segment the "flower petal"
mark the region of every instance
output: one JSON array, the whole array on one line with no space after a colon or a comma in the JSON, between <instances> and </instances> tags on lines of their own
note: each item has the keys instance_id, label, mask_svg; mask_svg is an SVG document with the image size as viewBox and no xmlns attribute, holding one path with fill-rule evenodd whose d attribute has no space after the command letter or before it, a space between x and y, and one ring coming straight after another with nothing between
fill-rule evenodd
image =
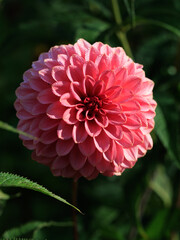
<instances>
[{"instance_id":1,"label":"flower petal","mask_svg":"<svg viewBox=\"0 0 180 240\"><path fill-rule=\"evenodd\" d=\"M88 157L93 154L96 148L94 144L94 142L92 138L88 136L85 141L79 144L78 145L78 146L80 150L83 155Z\"/></svg>"},{"instance_id":2,"label":"flower petal","mask_svg":"<svg viewBox=\"0 0 180 240\"><path fill-rule=\"evenodd\" d=\"M102 129L94 120L89 120L91 121L85 121L85 129L89 136L94 137L94 136L98 136L100 133Z\"/></svg>"},{"instance_id":3,"label":"flower petal","mask_svg":"<svg viewBox=\"0 0 180 240\"><path fill-rule=\"evenodd\" d=\"M52 103L58 101L58 97L54 95L51 88L47 88L49 89L46 89L40 92L37 97L38 101L43 104L47 104Z\"/></svg>"},{"instance_id":4,"label":"flower petal","mask_svg":"<svg viewBox=\"0 0 180 240\"><path fill-rule=\"evenodd\" d=\"M66 140L72 138L72 132L73 126L65 123L63 120L61 120L58 126L57 133L58 137L61 139Z\"/></svg>"},{"instance_id":5,"label":"flower petal","mask_svg":"<svg viewBox=\"0 0 180 240\"><path fill-rule=\"evenodd\" d=\"M55 119L61 119L63 116L64 112L66 109L66 107L62 106L60 102L59 101L52 103L47 109L46 113L50 118Z\"/></svg>"},{"instance_id":6,"label":"flower petal","mask_svg":"<svg viewBox=\"0 0 180 240\"><path fill-rule=\"evenodd\" d=\"M84 122L78 122L78 123L74 125L72 133L72 137L73 137L75 143L80 143L84 142L88 135L86 131L85 130L84 126Z\"/></svg>"},{"instance_id":7,"label":"flower petal","mask_svg":"<svg viewBox=\"0 0 180 240\"><path fill-rule=\"evenodd\" d=\"M72 149L74 145L74 141L71 139L67 140L63 140L59 139L56 144L56 151L59 157L60 156L64 156L68 154Z\"/></svg>"},{"instance_id":8,"label":"flower petal","mask_svg":"<svg viewBox=\"0 0 180 240\"><path fill-rule=\"evenodd\" d=\"M98 136L94 137L94 142L96 147L100 152L104 152L107 151L110 146L110 140L109 138L104 131L101 131L101 132Z\"/></svg>"},{"instance_id":9,"label":"flower petal","mask_svg":"<svg viewBox=\"0 0 180 240\"><path fill-rule=\"evenodd\" d=\"M87 157L82 154L76 144L70 153L69 157L70 163L72 167L74 170L78 170L82 168L86 162Z\"/></svg>"}]
</instances>

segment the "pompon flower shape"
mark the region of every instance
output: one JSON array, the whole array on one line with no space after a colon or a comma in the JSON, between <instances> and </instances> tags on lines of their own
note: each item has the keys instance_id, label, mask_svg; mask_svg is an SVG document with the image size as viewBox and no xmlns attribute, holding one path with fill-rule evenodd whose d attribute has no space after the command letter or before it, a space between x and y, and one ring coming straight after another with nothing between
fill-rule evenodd
<instances>
[{"instance_id":1,"label":"pompon flower shape","mask_svg":"<svg viewBox=\"0 0 180 240\"><path fill-rule=\"evenodd\" d=\"M38 61L33 62L32 67L24 73L24 80L16 90L17 99L15 102L15 106L19 120L18 129L26 132L38 138L33 140L21 135L20 137L27 148L33 150L32 158L38 162L49 166L54 175L77 179L82 176L90 180L97 177L99 173L107 176L120 175L127 168L132 168L138 159L146 154L147 150L152 148L153 143L150 133L154 127L154 122L156 103L153 99L152 92L154 84L150 79L146 78L142 66L132 61L120 47L114 48L99 42L92 45L83 39L79 39L74 45L64 45L52 47L47 53L42 53L39 57Z\"/></svg>"}]
</instances>

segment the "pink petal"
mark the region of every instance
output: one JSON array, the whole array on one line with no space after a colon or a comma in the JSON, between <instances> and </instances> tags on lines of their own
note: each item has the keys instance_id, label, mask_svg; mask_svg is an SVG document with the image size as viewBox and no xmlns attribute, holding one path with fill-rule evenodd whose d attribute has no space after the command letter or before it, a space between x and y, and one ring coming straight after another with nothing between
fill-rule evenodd
<instances>
[{"instance_id":1,"label":"pink petal","mask_svg":"<svg viewBox=\"0 0 180 240\"><path fill-rule=\"evenodd\" d=\"M41 136L41 142L45 144L50 144L55 142L58 138L57 134L55 130L52 131L52 130L44 132L43 132Z\"/></svg>"},{"instance_id":2,"label":"pink petal","mask_svg":"<svg viewBox=\"0 0 180 240\"><path fill-rule=\"evenodd\" d=\"M121 103L122 111L125 113L132 113L130 114L135 113L139 111L140 111L140 104L136 101L127 101L129 102Z\"/></svg>"},{"instance_id":3,"label":"pink petal","mask_svg":"<svg viewBox=\"0 0 180 240\"><path fill-rule=\"evenodd\" d=\"M46 113L50 118L55 119L61 119L63 116L64 112L66 109L66 107L62 106L60 102L59 101L52 103L47 109Z\"/></svg>"},{"instance_id":4,"label":"pink petal","mask_svg":"<svg viewBox=\"0 0 180 240\"><path fill-rule=\"evenodd\" d=\"M43 105L39 103L38 103L34 106L33 107L31 113L34 115L39 115L46 112L47 108L47 105L44 105L43 103Z\"/></svg>"},{"instance_id":5,"label":"pink petal","mask_svg":"<svg viewBox=\"0 0 180 240\"><path fill-rule=\"evenodd\" d=\"M96 148L95 147L94 142L92 138L88 136L84 142L78 144L78 146L80 150L83 155L88 157L93 154Z\"/></svg>"},{"instance_id":6,"label":"pink petal","mask_svg":"<svg viewBox=\"0 0 180 240\"><path fill-rule=\"evenodd\" d=\"M54 95L51 88L47 88L49 89L46 89L40 92L37 97L38 101L43 104L47 104L52 103L58 101L58 97Z\"/></svg>"},{"instance_id":7,"label":"pink petal","mask_svg":"<svg viewBox=\"0 0 180 240\"><path fill-rule=\"evenodd\" d=\"M117 84L121 85L127 77L128 76L128 72L127 68L123 67L120 67L116 69L115 74L116 84Z\"/></svg>"},{"instance_id":8,"label":"pink petal","mask_svg":"<svg viewBox=\"0 0 180 240\"><path fill-rule=\"evenodd\" d=\"M77 123L76 114L77 114L77 110L74 108L69 108L65 110L63 116L63 120L68 124L73 124Z\"/></svg>"},{"instance_id":9,"label":"pink petal","mask_svg":"<svg viewBox=\"0 0 180 240\"><path fill-rule=\"evenodd\" d=\"M94 171L95 168L87 162L86 162L82 169L80 169L80 172L82 175L83 176L87 178L87 177L91 176Z\"/></svg>"},{"instance_id":10,"label":"pink petal","mask_svg":"<svg viewBox=\"0 0 180 240\"><path fill-rule=\"evenodd\" d=\"M69 157L70 163L72 167L74 170L78 170L82 168L84 165L86 161L87 157L82 154L79 149L77 145L76 144L70 153Z\"/></svg>"},{"instance_id":11,"label":"pink petal","mask_svg":"<svg viewBox=\"0 0 180 240\"><path fill-rule=\"evenodd\" d=\"M39 124L39 128L42 130L46 131L51 129L58 125L58 123L59 121L54 119L50 119L49 117L45 115L46 116L42 116L44 117L40 120Z\"/></svg>"},{"instance_id":12,"label":"pink petal","mask_svg":"<svg viewBox=\"0 0 180 240\"><path fill-rule=\"evenodd\" d=\"M84 39L80 39L77 41L78 42L74 44L74 46L76 53L84 58L85 56L85 54L91 46L91 44L90 44L86 41Z\"/></svg>"},{"instance_id":13,"label":"pink petal","mask_svg":"<svg viewBox=\"0 0 180 240\"><path fill-rule=\"evenodd\" d=\"M88 157L88 160L92 166L96 166L98 162L100 162L102 158L102 152L101 154L98 150L94 150L96 151L91 155Z\"/></svg>"},{"instance_id":14,"label":"pink petal","mask_svg":"<svg viewBox=\"0 0 180 240\"><path fill-rule=\"evenodd\" d=\"M107 114L109 121L109 123L116 125L121 125L125 123L126 123L127 119L126 115L122 113L122 114L115 113L111 114L113 113L108 113L108 116Z\"/></svg>"},{"instance_id":15,"label":"pink petal","mask_svg":"<svg viewBox=\"0 0 180 240\"><path fill-rule=\"evenodd\" d=\"M50 58L48 58L44 60L44 64L49 68L52 68L56 66L57 65L58 65L57 61Z\"/></svg>"},{"instance_id":16,"label":"pink petal","mask_svg":"<svg viewBox=\"0 0 180 240\"><path fill-rule=\"evenodd\" d=\"M134 115L136 114L132 115L128 117L127 116L127 120L125 124L123 125L130 129L139 129L142 125L140 118L136 115Z\"/></svg>"},{"instance_id":17,"label":"pink petal","mask_svg":"<svg viewBox=\"0 0 180 240\"><path fill-rule=\"evenodd\" d=\"M92 121L85 121L85 129L89 136L94 137L94 136L98 136L100 133L102 129L94 120L90 120Z\"/></svg>"},{"instance_id":18,"label":"pink petal","mask_svg":"<svg viewBox=\"0 0 180 240\"><path fill-rule=\"evenodd\" d=\"M56 144L56 151L59 157L60 156L64 156L68 154L72 149L74 145L74 143L72 139L67 140L63 140L59 139Z\"/></svg>"},{"instance_id":19,"label":"pink petal","mask_svg":"<svg viewBox=\"0 0 180 240\"><path fill-rule=\"evenodd\" d=\"M91 61L86 62L83 66L83 72L85 76L88 75L95 79L97 78L98 70L96 67L96 65Z\"/></svg>"},{"instance_id":20,"label":"pink petal","mask_svg":"<svg viewBox=\"0 0 180 240\"><path fill-rule=\"evenodd\" d=\"M105 83L106 89L110 88L110 87L114 86L115 78L114 72L111 70L106 70L100 75L99 80L100 80Z\"/></svg>"},{"instance_id":21,"label":"pink petal","mask_svg":"<svg viewBox=\"0 0 180 240\"><path fill-rule=\"evenodd\" d=\"M130 130L123 128L123 135L120 141L119 139L118 142L119 143L124 147L132 147L134 142L133 136Z\"/></svg>"},{"instance_id":22,"label":"pink petal","mask_svg":"<svg viewBox=\"0 0 180 240\"><path fill-rule=\"evenodd\" d=\"M109 138L104 131L101 131L101 132L98 136L94 137L94 142L96 147L100 152L104 152L107 151L110 146L110 140Z\"/></svg>"},{"instance_id":23,"label":"pink petal","mask_svg":"<svg viewBox=\"0 0 180 240\"><path fill-rule=\"evenodd\" d=\"M130 161L136 161L138 156L138 148L134 147L135 148L131 148L123 149L125 158Z\"/></svg>"},{"instance_id":24,"label":"pink petal","mask_svg":"<svg viewBox=\"0 0 180 240\"><path fill-rule=\"evenodd\" d=\"M51 73L51 70L47 68L44 69L40 71L39 70L39 75L42 80L47 83L51 84L54 82L54 78L53 80Z\"/></svg>"},{"instance_id":25,"label":"pink petal","mask_svg":"<svg viewBox=\"0 0 180 240\"><path fill-rule=\"evenodd\" d=\"M82 92L80 84L77 82L73 82L73 84L72 82L70 86L71 92L73 96L77 101L81 101L81 96L82 98L84 94Z\"/></svg>"},{"instance_id":26,"label":"pink petal","mask_svg":"<svg viewBox=\"0 0 180 240\"><path fill-rule=\"evenodd\" d=\"M66 140L72 138L72 132L73 126L65 123L63 120L61 120L58 126L57 133L58 137L61 139Z\"/></svg>"},{"instance_id":27,"label":"pink petal","mask_svg":"<svg viewBox=\"0 0 180 240\"><path fill-rule=\"evenodd\" d=\"M61 96L60 101L63 106L69 107L73 107L77 104L77 100L74 98L72 94L68 93L65 93Z\"/></svg>"},{"instance_id":28,"label":"pink petal","mask_svg":"<svg viewBox=\"0 0 180 240\"><path fill-rule=\"evenodd\" d=\"M124 158L124 154L122 146L121 146L118 144L116 144L116 155L115 162L119 165L123 162Z\"/></svg>"},{"instance_id":29,"label":"pink petal","mask_svg":"<svg viewBox=\"0 0 180 240\"><path fill-rule=\"evenodd\" d=\"M55 66L54 68L53 66L52 72L52 76L54 80L58 82L59 81L65 82L69 82L68 78L66 74L66 69L65 71L64 67L60 66Z\"/></svg>"},{"instance_id":30,"label":"pink petal","mask_svg":"<svg viewBox=\"0 0 180 240\"><path fill-rule=\"evenodd\" d=\"M105 152L103 152L103 156L105 160L111 162L115 160L117 151L116 150L116 145L114 141L111 141L111 145L107 151Z\"/></svg>"},{"instance_id":31,"label":"pink petal","mask_svg":"<svg viewBox=\"0 0 180 240\"><path fill-rule=\"evenodd\" d=\"M95 82L95 80L90 76L85 76L84 80L83 81L83 89L85 93L87 96L91 96L92 94L92 90L94 86Z\"/></svg>"},{"instance_id":32,"label":"pink petal","mask_svg":"<svg viewBox=\"0 0 180 240\"><path fill-rule=\"evenodd\" d=\"M95 62L96 66L98 66L99 73L103 73L102 72L109 69L110 65L110 61L108 57L108 55L107 57L104 53L103 55L99 55L96 60Z\"/></svg>"},{"instance_id":33,"label":"pink petal","mask_svg":"<svg viewBox=\"0 0 180 240\"><path fill-rule=\"evenodd\" d=\"M122 82L122 87L128 89L130 89L134 92L132 93L136 93L141 87L142 79L133 75L134 76L128 76L125 81Z\"/></svg>"},{"instance_id":34,"label":"pink petal","mask_svg":"<svg viewBox=\"0 0 180 240\"><path fill-rule=\"evenodd\" d=\"M115 140L120 140L122 137L122 128L119 126L114 125L110 124L109 123L108 127L104 128L105 133L112 139Z\"/></svg>"},{"instance_id":35,"label":"pink petal","mask_svg":"<svg viewBox=\"0 0 180 240\"><path fill-rule=\"evenodd\" d=\"M48 144L38 143L36 146L36 152L37 156L42 156L50 158L53 157L57 156L56 149L55 150L55 146L54 144L46 145Z\"/></svg>"},{"instance_id":36,"label":"pink petal","mask_svg":"<svg viewBox=\"0 0 180 240\"><path fill-rule=\"evenodd\" d=\"M70 87L70 83L69 82L59 81L54 83L53 83L51 87L52 87L52 90L55 95L60 97L62 94L63 96L63 94L68 92Z\"/></svg>"},{"instance_id":37,"label":"pink petal","mask_svg":"<svg viewBox=\"0 0 180 240\"><path fill-rule=\"evenodd\" d=\"M84 122L79 122L75 125L74 125L72 133L72 137L73 137L75 143L80 143L84 142L88 135L86 131L85 130L84 126Z\"/></svg>"},{"instance_id":38,"label":"pink petal","mask_svg":"<svg viewBox=\"0 0 180 240\"><path fill-rule=\"evenodd\" d=\"M107 116L105 114L104 116L100 114L97 114L94 119L97 124L101 127L107 127L109 123L108 120Z\"/></svg>"},{"instance_id":39,"label":"pink petal","mask_svg":"<svg viewBox=\"0 0 180 240\"><path fill-rule=\"evenodd\" d=\"M76 54L75 54L71 56L70 59L70 64L78 67L82 67L83 63L84 65L85 60L80 56Z\"/></svg>"},{"instance_id":40,"label":"pink petal","mask_svg":"<svg viewBox=\"0 0 180 240\"><path fill-rule=\"evenodd\" d=\"M71 82L82 82L83 78L83 76L82 69L79 68L75 66L70 65L70 67L69 65L66 71L66 73L68 77Z\"/></svg>"},{"instance_id":41,"label":"pink petal","mask_svg":"<svg viewBox=\"0 0 180 240\"><path fill-rule=\"evenodd\" d=\"M62 169L61 171L61 175L64 177L69 178L73 178L76 173L76 172L71 166L67 166L67 167Z\"/></svg>"},{"instance_id":42,"label":"pink petal","mask_svg":"<svg viewBox=\"0 0 180 240\"><path fill-rule=\"evenodd\" d=\"M95 61L97 57L100 53L99 52L94 46L90 46L89 50L85 53L85 60L87 61L91 61L95 62Z\"/></svg>"},{"instance_id":43,"label":"pink petal","mask_svg":"<svg viewBox=\"0 0 180 240\"><path fill-rule=\"evenodd\" d=\"M59 157L60 156L56 157L54 161L53 161L51 166L51 170L62 169L68 166L69 162L67 158L67 156L63 156Z\"/></svg>"}]
</instances>

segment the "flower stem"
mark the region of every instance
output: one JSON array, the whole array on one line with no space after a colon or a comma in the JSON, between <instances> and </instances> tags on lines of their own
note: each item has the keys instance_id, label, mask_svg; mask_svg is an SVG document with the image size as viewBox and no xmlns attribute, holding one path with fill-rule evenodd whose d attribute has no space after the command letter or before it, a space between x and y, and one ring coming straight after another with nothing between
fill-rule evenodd
<instances>
[{"instance_id":1,"label":"flower stem","mask_svg":"<svg viewBox=\"0 0 180 240\"><path fill-rule=\"evenodd\" d=\"M126 33L120 30L117 30L116 33L117 36L119 40L120 40L125 51L129 57L133 58L133 56L130 45L129 44L126 34ZM122 24L122 19L119 6L118 1L119 0L111 0L112 2L112 6L115 19L115 20L117 24L117 25L121 26Z\"/></svg>"},{"instance_id":2,"label":"flower stem","mask_svg":"<svg viewBox=\"0 0 180 240\"><path fill-rule=\"evenodd\" d=\"M72 212L73 228L73 238L74 240L78 240L78 233L77 218L77 212L74 208L72 211L74 212ZM78 185L77 180L76 182L73 178L72 189L72 204L75 206L77 206L77 189Z\"/></svg>"}]
</instances>

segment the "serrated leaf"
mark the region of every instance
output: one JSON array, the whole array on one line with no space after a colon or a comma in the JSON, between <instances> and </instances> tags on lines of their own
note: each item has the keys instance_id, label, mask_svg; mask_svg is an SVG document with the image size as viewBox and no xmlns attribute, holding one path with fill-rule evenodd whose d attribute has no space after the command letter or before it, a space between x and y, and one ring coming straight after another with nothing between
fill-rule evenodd
<instances>
[{"instance_id":1,"label":"serrated leaf","mask_svg":"<svg viewBox=\"0 0 180 240\"><path fill-rule=\"evenodd\" d=\"M8 173L0 172L0 187L19 187L29 189L40 192L44 194L54 198L74 208L81 213L82 213L80 210L68 202L64 199L56 195L48 190L44 187L26 178L16 175Z\"/></svg>"},{"instance_id":2,"label":"serrated leaf","mask_svg":"<svg viewBox=\"0 0 180 240\"><path fill-rule=\"evenodd\" d=\"M10 125L4 122L0 121L0 128L6 130L19 134L23 135L32 139L37 139L37 138L27 133L17 129Z\"/></svg>"},{"instance_id":3,"label":"serrated leaf","mask_svg":"<svg viewBox=\"0 0 180 240\"><path fill-rule=\"evenodd\" d=\"M60 227L67 227L72 226L72 222L54 222L52 221L48 222L36 221L32 221L18 227L13 228L8 230L3 233L2 237L6 239L20 237L31 232L33 232L33 239L40 239L36 237L38 236L36 235L40 234L40 230L45 227L53 227L51 226Z\"/></svg>"},{"instance_id":4,"label":"serrated leaf","mask_svg":"<svg viewBox=\"0 0 180 240\"><path fill-rule=\"evenodd\" d=\"M161 199L164 203L166 207L170 207L172 203L173 192L172 191L172 186L169 178L167 174L166 175L165 167L161 165L159 165L156 170L153 178L150 182L149 184L151 188Z\"/></svg>"}]
</instances>

